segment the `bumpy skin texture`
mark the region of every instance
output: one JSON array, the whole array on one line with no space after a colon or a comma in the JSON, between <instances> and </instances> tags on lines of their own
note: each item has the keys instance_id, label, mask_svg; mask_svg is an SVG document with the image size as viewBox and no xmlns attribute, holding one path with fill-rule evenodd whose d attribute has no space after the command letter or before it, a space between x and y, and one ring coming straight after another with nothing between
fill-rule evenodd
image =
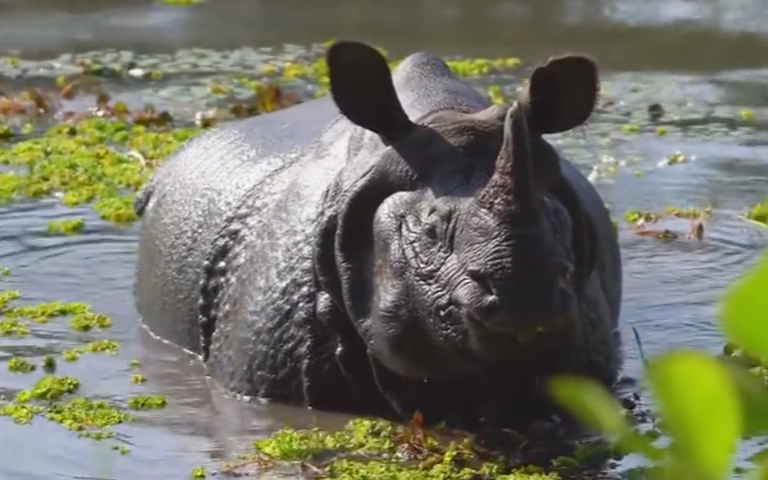
<instances>
[{"instance_id":1,"label":"bumpy skin texture","mask_svg":"<svg viewBox=\"0 0 768 480\"><path fill-rule=\"evenodd\" d=\"M619 248L607 211L593 186L540 136L572 128L586 121L596 101L597 69L586 57L560 57L534 71L527 93L509 110L496 106L452 74L443 61L427 52L410 55L390 74L383 58L372 48L353 42L338 42L328 52L332 95L267 115L227 124L188 142L159 169L135 203L142 222L135 291L138 310L153 333L202 355L211 376L229 391L328 410L406 417L419 409L428 421L449 420L470 429L482 423L511 424L541 406L541 381L554 373L586 374L610 386L621 364L618 322L622 289Z\"/></svg>"}]
</instances>

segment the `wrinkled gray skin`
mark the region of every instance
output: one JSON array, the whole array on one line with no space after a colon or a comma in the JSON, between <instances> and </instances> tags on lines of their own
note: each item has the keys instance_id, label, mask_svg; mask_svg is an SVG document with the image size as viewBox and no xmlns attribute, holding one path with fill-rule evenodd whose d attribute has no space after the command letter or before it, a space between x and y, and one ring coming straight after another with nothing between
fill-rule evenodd
<instances>
[{"instance_id":1,"label":"wrinkled gray skin","mask_svg":"<svg viewBox=\"0 0 768 480\"><path fill-rule=\"evenodd\" d=\"M270 114L227 124L189 141L159 169L135 204L142 221L135 296L140 314L153 333L202 355L211 376L226 389L242 394L336 411L407 417L419 409L427 422L447 420L471 429L483 422L511 424L542 407L540 381L555 373L581 373L611 386L622 361L617 327L621 295L621 269L618 243L607 212L594 187L541 136L571 129L588 120L598 96L598 67L588 57L561 56L534 70L527 90L511 108L492 106L485 97L453 75L442 60L428 53L412 54L391 74L379 52L359 42L338 42L327 53L332 95Z\"/></svg>"}]
</instances>

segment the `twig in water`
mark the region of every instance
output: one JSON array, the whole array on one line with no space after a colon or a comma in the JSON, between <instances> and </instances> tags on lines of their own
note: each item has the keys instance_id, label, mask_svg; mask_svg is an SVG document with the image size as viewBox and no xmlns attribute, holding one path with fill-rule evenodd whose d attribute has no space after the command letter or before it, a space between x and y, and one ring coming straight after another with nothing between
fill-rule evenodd
<instances>
[{"instance_id":1,"label":"twig in water","mask_svg":"<svg viewBox=\"0 0 768 480\"><path fill-rule=\"evenodd\" d=\"M648 366L648 362L644 353L642 342L637 329L633 326L632 329L640 355L641 359L645 368L646 367Z\"/></svg>"}]
</instances>

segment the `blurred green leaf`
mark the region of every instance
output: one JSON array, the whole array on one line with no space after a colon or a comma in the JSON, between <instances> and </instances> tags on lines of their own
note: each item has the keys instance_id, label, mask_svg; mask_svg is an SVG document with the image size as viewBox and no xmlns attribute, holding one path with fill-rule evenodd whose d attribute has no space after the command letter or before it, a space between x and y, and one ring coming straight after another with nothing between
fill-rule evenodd
<instances>
[{"instance_id":1,"label":"blurred green leaf","mask_svg":"<svg viewBox=\"0 0 768 480\"><path fill-rule=\"evenodd\" d=\"M747 436L768 434L768 392L763 383L762 379L748 372L745 367L727 358L723 361L729 372L741 400L744 422L742 435Z\"/></svg>"},{"instance_id":2,"label":"blurred green leaf","mask_svg":"<svg viewBox=\"0 0 768 480\"><path fill-rule=\"evenodd\" d=\"M768 463L767 465L764 459L760 464L760 465L753 469L746 475L743 477L747 480L768 480Z\"/></svg>"},{"instance_id":3,"label":"blurred green leaf","mask_svg":"<svg viewBox=\"0 0 768 480\"><path fill-rule=\"evenodd\" d=\"M752 355L761 357L763 360L768 359L768 330L766 322L768 309L768 255L765 255L756 266L748 272L745 276L730 287L724 297L721 309L721 322L726 336Z\"/></svg>"},{"instance_id":4,"label":"blurred green leaf","mask_svg":"<svg viewBox=\"0 0 768 480\"><path fill-rule=\"evenodd\" d=\"M587 427L605 435L613 436L618 447L628 453L632 452L639 453L652 460L658 460L663 456L662 452L651 444L649 440L635 432L620 412L621 408L605 387L601 384L591 379L580 377L563 375L552 378L548 384L549 392L554 399L568 410Z\"/></svg>"},{"instance_id":5,"label":"blurred green leaf","mask_svg":"<svg viewBox=\"0 0 768 480\"><path fill-rule=\"evenodd\" d=\"M697 478L712 480L721 480L728 476L737 444L742 432L742 408L736 388L726 368L717 360L701 352L680 350L664 354L649 362L647 373L667 431L673 438L673 453L695 473Z\"/></svg>"}]
</instances>

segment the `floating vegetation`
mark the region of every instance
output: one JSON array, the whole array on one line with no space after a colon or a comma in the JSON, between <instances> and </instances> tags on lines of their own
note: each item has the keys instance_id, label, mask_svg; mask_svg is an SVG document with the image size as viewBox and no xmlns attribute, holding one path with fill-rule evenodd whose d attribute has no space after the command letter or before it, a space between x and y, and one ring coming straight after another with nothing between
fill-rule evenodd
<instances>
[{"instance_id":1,"label":"floating vegetation","mask_svg":"<svg viewBox=\"0 0 768 480\"><path fill-rule=\"evenodd\" d=\"M745 216L746 219L764 226L768 226L768 196L762 202L750 207Z\"/></svg>"},{"instance_id":2,"label":"floating vegetation","mask_svg":"<svg viewBox=\"0 0 768 480\"><path fill-rule=\"evenodd\" d=\"M68 430L78 432L79 436L96 440L112 438L115 433L108 428L133 420L132 410L144 410L164 408L167 402L163 395L132 395L121 405L111 400L84 397L76 395L80 387L80 380L70 375L56 375L57 364L56 355L46 353L41 360L42 374L30 388L18 392L11 398L0 398L0 417L7 417L17 424L22 425L28 424L38 418L56 423ZM69 329L82 332L107 330L111 325L109 317L91 310L86 303L53 301L29 305L11 305L16 300L21 298L21 293L14 290L0 291L0 336L25 337L36 324L45 324L56 318L70 317ZM89 353L113 354L119 349L119 343L102 337L61 352L61 357L69 362L79 359L82 354ZM39 369L31 359L13 355L6 361L9 372L31 374ZM130 452L124 445L116 444L112 448L123 455ZM133 377L144 376L136 372L131 379L136 384Z\"/></svg>"},{"instance_id":3,"label":"floating vegetation","mask_svg":"<svg viewBox=\"0 0 768 480\"><path fill-rule=\"evenodd\" d=\"M681 151L676 151L666 157L658 162L657 166L661 167L666 166L676 165L686 163L695 159L693 156L685 156Z\"/></svg>"},{"instance_id":4,"label":"floating vegetation","mask_svg":"<svg viewBox=\"0 0 768 480\"><path fill-rule=\"evenodd\" d=\"M36 368L34 364L23 358L19 357L11 357L7 362L7 366L9 371L19 373L27 373L32 372Z\"/></svg>"},{"instance_id":5,"label":"floating vegetation","mask_svg":"<svg viewBox=\"0 0 768 480\"><path fill-rule=\"evenodd\" d=\"M48 233L69 235L81 232L85 226L83 218L71 218L73 219L53 220L48 222Z\"/></svg>"},{"instance_id":6,"label":"floating vegetation","mask_svg":"<svg viewBox=\"0 0 768 480\"><path fill-rule=\"evenodd\" d=\"M254 441L252 451L225 465L220 472L225 475L252 475L281 466L293 465L298 472L311 478L352 478L425 479L468 479L535 480L570 478L598 464L619 456L599 440L569 443L568 454L555 454L541 466L526 458L525 451L535 451L545 439L532 440L519 436L514 439L518 448L505 448L506 455L488 447L482 441L468 433L440 428L429 429L422 426L418 413L408 425L395 424L384 420L364 418L353 419L341 431L326 431L315 428L298 430L286 427L267 438ZM552 451L557 451L559 437L550 430L546 442ZM193 479L198 474L206 473L199 467L192 472Z\"/></svg>"},{"instance_id":7,"label":"floating vegetation","mask_svg":"<svg viewBox=\"0 0 768 480\"><path fill-rule=\"evenodd\" d=\"M660 229L648 228L648 225L652 225L657 223L666 218L672 218L689 220L688 228L684 236L687 239L703 240L703 237L706 223L711 217L712 207L707 207L703 209L697 208L681 208L669 206L662 212L644 211L636 209L629 210L624 213L624 220L632 225L632 233L639 236L645 236L654 238L666 242L676 240L682 235L666 228Z\"/></svg>"},{"instance_id":8,"label":"floating vegetation","mask_svg":"<svg viewBox=\"0 0 768 480\"><path fill-rule=\"evenodd\" d=\"M119 346L116 342L106 339L100 339L86 344L82 346L77 347L64 351L62 355L66 361L77 361L83 353L114 353L118 350Z\"/></svg>"},{"instance_id":9,"label":"floating vegetation","mask_svg":"<svg viewBox=\"0 0 768 480\"><path fill-rule=\"evenodd\" d=\"M166 398L162 395L136 395L128 398L128 408L135 410L143 410L160 409L166 407Z\"/></svg>"}]
</instances>

